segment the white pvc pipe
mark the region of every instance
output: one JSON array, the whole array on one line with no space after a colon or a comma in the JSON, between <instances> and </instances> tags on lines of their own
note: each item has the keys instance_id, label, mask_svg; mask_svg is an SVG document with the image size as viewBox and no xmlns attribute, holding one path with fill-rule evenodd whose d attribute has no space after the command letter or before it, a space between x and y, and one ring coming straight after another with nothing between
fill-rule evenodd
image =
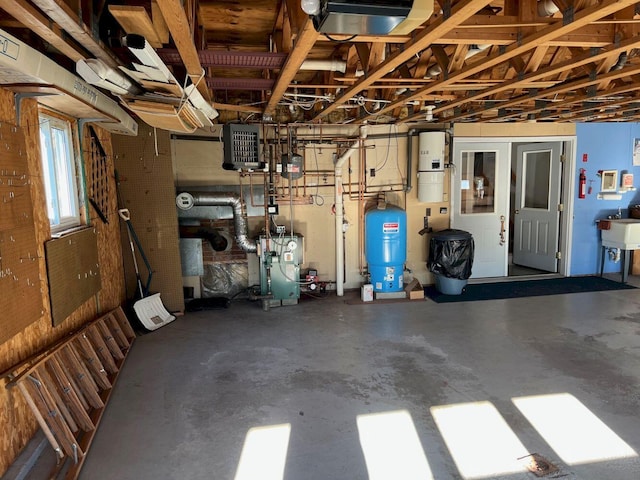
<instances>
[{"instance_id":1,"label":"white pvc pipe","mask_svg":"<svg viewBox=\"0 0 640 480\"><path fill-rule=\"evenodd\" d=\"M329 71L345 73L346 69L346 61L334 59L328 60L305 60L300 67L300 70L306 70Z\"/></svg>"},{"instance_id":2,"label":"white pvc pipe","mask_svg":"<svg viewBox=\"0 0 640 480\"><path fill-rule=\"evenodd\" d=\"M360 147L360 142L367 138L368 128L365 124L360 127L360 139L353 143L345 153L341 157L337 159L334 168L335 188L334 186L335 200L335 233L336 267L336 288L337 296L344 296L344 250L343 227L344 217L343 200L342 168L345 163Z\"/></svg>"}]
</instances>

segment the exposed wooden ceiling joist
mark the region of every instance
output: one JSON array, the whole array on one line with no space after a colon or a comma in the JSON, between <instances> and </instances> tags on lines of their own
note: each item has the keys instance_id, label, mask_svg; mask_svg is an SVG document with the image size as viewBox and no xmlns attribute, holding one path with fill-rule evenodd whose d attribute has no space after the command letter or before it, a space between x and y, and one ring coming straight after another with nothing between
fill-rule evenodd
<instances>
[{"instance_id":1,"label":"exposed wooden ceiling joist","mask_svg":"<svg viewBox=\"0 0 640 480\"><path fill-rule=\"evenodd\" d=\"M421 32L415 38L406 43L403 49L398 50L372 71L368 72L367 76L348 89L329 106L316 116L315 121L328 115L352 97L373 84L377 80L381 78L432 44L437 39L441 37L447 32L454 28L474 14L483 7L489 4L491 0L471 0L466 2L458 2L451 10L449 18L440 17Z\"/></svg>"},{"instance_id":2,"label":"exposed wooden ceiling joist","mask_svg":"<svg viewBox=\"0 0 640 480\"><path fill-rule=\"evenodd\" d=\"M423 88L412 94L388 105L378 113L382 114L404 103L419 99L421 95L428 94L487 69L509 60L553 39L566 34L605 16L609 15L628 6L637 3L633 0L606 0L596 5L586 8L575 14L573 21L569 22L561 20L505 48L503 52L500 51L474 63L453 74L433 84ZM405 120L418 118L418 113Z\"/></svg>"},{"instance_id":3,"label":"exposed wooden ceiling joist","mask_svg":"<svg viewBox=\"0 0 640 480\"><path fill-rule=\"evenodd\" d=\"M65 38L64 32L58 25L54 24L25 0L0 0L0 7L24 25L31 29L36 34L74 62L86 58L86 54L82 52L76 47L70 44Z\"/></svg>"},{"instance_id":4,"label":"exposed wooden ceiling joist","mask_svg":"<svg viewBox=\"0 0 640 480\"><path fill-rule=\"evenodd\" d=\"M165 22L182 59L187 72L192 82L196 85L198 90L207 101L211 102L211 95L204 76L205 72L200 63L197 50L193 40L193 36L187 16L180 0L156 0Z\"/></svg>"}]
</instances>

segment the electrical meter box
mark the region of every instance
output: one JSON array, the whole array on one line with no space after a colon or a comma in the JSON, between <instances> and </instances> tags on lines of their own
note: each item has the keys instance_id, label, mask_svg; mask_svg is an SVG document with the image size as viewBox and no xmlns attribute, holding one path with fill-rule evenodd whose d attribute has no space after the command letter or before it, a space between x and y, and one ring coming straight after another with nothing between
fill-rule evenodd
<instances>
[{"instance_id":1,"label":"electrical meter box","mask_svg":"<svg viewBox=\"0 0 640 480\"><path fill-rule=\"evenodd\" d=\"M264 300L270 307L297 304L300 297L300 266L304 260L304 237L296 234L284 234L267 237L261 235L259 239L260 245L259 253L260 269L260 283L261 295L273 295L270 299Z\"/></svg>"}]
</instances>

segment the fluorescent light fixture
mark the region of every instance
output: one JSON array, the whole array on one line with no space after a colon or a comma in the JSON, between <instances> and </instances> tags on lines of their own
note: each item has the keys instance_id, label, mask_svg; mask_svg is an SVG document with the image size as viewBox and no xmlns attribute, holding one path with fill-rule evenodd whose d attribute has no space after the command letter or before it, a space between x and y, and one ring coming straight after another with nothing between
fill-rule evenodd
<instances>
[{"instance_id":1,"label":"fluorescent light fixture","mask_svg":"<svg viewBox=\"0 0 640 480\"><path fill-rule=\"evenodd\" d=\"M457 404L431 407L431 413L461 475L465 480L470 479L492 478L527 471L526 462L521 459L530 454L492 403L485 401L480 402Z\"/></svg>"},{"instance_id":2,"label":"fluorescent light fixture","mask_svg":"<svg viewBox=\"0 0 640 480\"><path fill-rule=\"evenodd\" d=\"M563 461L571 465L598 462L624 458L637 457L637 453L612 430L575 397L568 393L512 398L515 405Z\"/></svg>"},{"instance_id":3,"label":"fluorescent light fixture","mask_svg":"<svg viewBox=\"0 0 640 480\"><path fill-rule=\"evenodd\" d=\"M405 410L363 415L357 415L357 423L361 447L363 451L367 467L369 480L386 480L391 479L414 480L434 480L432 473L410 413Z\"/></svg>"},{"instance_id":4,"label":"fluorescent light fixture","mask_svg":"<svg viewBox=\"0 0 640 480\"><path fill-rule=\"evenodd\" d=\"M234 480L282 480L283 478L291 428L289 423L277 425L251 428L247 433Z\"/></svg>"}]
</instances>

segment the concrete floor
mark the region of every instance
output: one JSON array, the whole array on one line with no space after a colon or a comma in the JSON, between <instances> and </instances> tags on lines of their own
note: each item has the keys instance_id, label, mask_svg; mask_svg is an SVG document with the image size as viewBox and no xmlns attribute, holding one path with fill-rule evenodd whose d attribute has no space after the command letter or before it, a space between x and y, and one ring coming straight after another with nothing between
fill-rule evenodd
<instances>
[{"instance_id":1,"label":"concrete floor","mask_svg":"<svg viewBox=\"0 0 640 480\"><path fill-rule=\"evenodd\" d=\"M313 480L493 478L503 480L537 478L523 469L519 453L538 453L561 469L547 478L626 480L640 478L640 387L640 293L628 290L439 305L429 300L379 304L347 304L344 297L302 301L299 305L263 311L258 303L235 301L229 309L187 314L166 327L137 339L120 378L80 477L84 480L207 479ZM252 450L247 446L239 469L245 438L268 441ZM522 406L516 398L543 396ZM539 406L542 410L535 419L526 406ZM573 412L584 415L571 424ZM248 474L253 466L260 473Z\"/></svg>"}]
</instances>

